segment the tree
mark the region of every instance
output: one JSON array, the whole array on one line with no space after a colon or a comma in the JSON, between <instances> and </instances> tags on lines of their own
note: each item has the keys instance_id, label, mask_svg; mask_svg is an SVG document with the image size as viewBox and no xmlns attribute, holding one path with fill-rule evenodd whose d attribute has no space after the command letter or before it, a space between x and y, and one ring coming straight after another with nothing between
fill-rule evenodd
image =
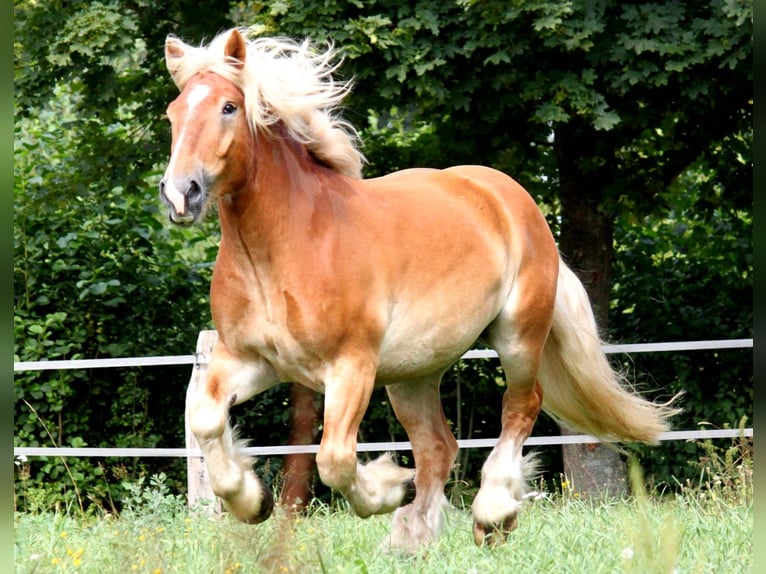
<instances>
[{"instance_id":1,"label":"tree","mask_svg":"<svg viewBox=\"0 0 766 574\"><path fill-rule=\"evenodd\" d=\"M163 112L175 89L168 81L160 48L167 35L181 28L198 35L233 25L227 16L226 3L212 1L159 4L143 0L121 2L15 2L15 26L14 53L15 61L14 104L17 118L36 114L42 105L57 98L56 90L69 85L77 95L72 104L76 112L69 125L78 125L83 132L77 153L84 168L93 170L90 176L93 180L108 174L129 189L141 186L143 178L168 154L169 134ZM128 109L136 112L131 124L132 132L116 138L106 127L115 122Z\"/></svg>"}]
</instances>

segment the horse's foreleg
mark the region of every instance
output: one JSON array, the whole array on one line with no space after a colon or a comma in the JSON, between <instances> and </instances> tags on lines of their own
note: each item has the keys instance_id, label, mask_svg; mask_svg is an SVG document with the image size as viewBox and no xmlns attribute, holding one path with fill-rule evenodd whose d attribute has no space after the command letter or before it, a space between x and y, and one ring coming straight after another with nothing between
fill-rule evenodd
<instances>
[{"instance_id":1,"label":"horse's foreleg","mask_svg":"<svg viewBox=\"0 0 766 574\"><path fill-rule=\"evenodd\" d=\"M273 507L273 496L252 471L252 459L241 453L228 419L230 406L244 401L274 384L277 378L266 364L245 363L231 357L219 344L213 354L206 378L188 394L186 415L190 428L200 445L213 491L222 501L225 508L241 521L251 523L261 522L271 514Z\"/></svg>"},{"instance_id":2,"label":"horse's foreleg","mask_svg":"<svg viewBox=\"0 0 766 574\"><path fill-rule=\"evenodd\" d=\"M412 503L398 509L394 517L391 536L391 546L396 549L411 552L416 551L420 545L435 541L441 528L448 503L444 494L444 487L458 450L457 442L449 429L444 415L439 392L440 376L412 384L396 384L387 387L388 395L397 418L403 425L411 441L416 468L415 479L416 495Z\"/></svg>"},{"instance_id":3,"label":"horse's foreleg","mask_svg":"<svg viewBox=\"0 0 766 574\"><path fill-rule=\"evenodd\" d=\"M413 470L398 467L387 454L366 465L357 462L356 447L358 429L369 402L374 385L375 371L374 364L356 361L344 360L336 363L326 378L323 434L316 460L317 468L322 482L343 494L356 514L361 517L390 512L401 505L407 493L407 484L413 475Z\"/></svg>"}]
</instances>

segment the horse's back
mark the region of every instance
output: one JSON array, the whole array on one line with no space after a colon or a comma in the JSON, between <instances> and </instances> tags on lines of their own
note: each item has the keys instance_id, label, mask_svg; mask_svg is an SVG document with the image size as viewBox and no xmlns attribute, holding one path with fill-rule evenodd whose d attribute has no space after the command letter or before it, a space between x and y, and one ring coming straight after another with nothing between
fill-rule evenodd
<instances>
[{"instance_id":1,"label":"horse's back","mask_svg":"<svg viewBox=\"0 0 766 574\"><path fill-rule=\"evenodd\" d=\"M523 226L534 225L544 234L550 235L550 231L532 197L517 181L499 170L480 165L461 165L440 170L431 168L413 168L399 171L377 178L365 181L376 193L402 197L409 210L418 209L418 204L429 201L429 211L436 212L457 208L458 216L451 213L447 216L457 220L481 218L491 228L510 240L514 232L509 226Z\"/></svg>"},{"instance_id":2,"label":"horse's back","mask_svg":"<svg viewBox=\"0 0 766 574\"><path fill-rule=\"evenodd\" d=\"M473 276L472 272L462 266L472 267L479 262L486 271L504 276L507 282L518 273L520 266L529 264L533 258L541 265L556 264L558 253L549 225L534 200L520 184L503 172L485 166L465 165L440 170L425 168L408 169L363 182L376 198L368 208L367 216L381 222L376 231L395 251L394 257L403 261L413 256L426 258L436 265L447 265L466 276Z\"/></svg>"}]
</instances>

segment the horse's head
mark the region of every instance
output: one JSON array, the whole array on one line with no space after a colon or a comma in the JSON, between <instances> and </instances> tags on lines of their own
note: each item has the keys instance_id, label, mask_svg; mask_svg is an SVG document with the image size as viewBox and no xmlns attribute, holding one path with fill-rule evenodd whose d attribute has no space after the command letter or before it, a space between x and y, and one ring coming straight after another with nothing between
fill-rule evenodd
<instances>
[{"instance_id":1,"label":"horse's head","mask_svg":"<svg viewBox=\"0 0 766 574\"><path fill-rule=\"evenodd\" d=\"M166 39L165 54L167 67L181 94L168 108L167 113L172 125L172 143L170 160L160 185L161 199L168 206L171 221L186 225L197 220L213 198L224 197L244 187L247 177L253 174L255 134L290 140L302 146L321 164L347 176L360 178L363 156L356 148L356 134L352 126L339 118L335 110L349 89L349 84L335 81L332 76L336 68L332 46L325 52L316 52L307 41L299 44L288 40L250 37L250 32L234 29L218 35L207 47L191 47L173 36Z\"/></svg>"},{"instance_id":2,"label":"horse's head","mask_svg":"<svg viewBox=\"0 0 766 574\"><path fill-rule=\"evenodd\" d=\"M165 53L167 66L181 93L166 109L172 128L171 156L160 185L160 198L168 206L170 221L179 224L191 224L200 218L212 198L231 186L240 183L247 161L246 150L252 136L245 110L245 98L242 91L233 80L244 65L246 56L246 43L238 30L233 30L224 45L223 66L214 71L201 67L197 70L194 63L189 64L185 59L199 59L201 49L188 46L176 38L170 37L166 40Z\"/></svg>"}]
</instances>

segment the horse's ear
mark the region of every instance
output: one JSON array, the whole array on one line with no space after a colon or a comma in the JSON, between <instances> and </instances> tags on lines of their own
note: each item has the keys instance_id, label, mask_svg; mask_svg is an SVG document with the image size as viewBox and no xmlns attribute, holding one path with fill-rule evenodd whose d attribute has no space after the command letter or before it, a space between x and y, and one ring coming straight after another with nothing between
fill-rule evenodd
<instances>
[{"instance_id":1,"label":"horse's ear","mask_svg":"<svg viewBox=\"0 0 766 574\"><path fill-rule=\"evenodd\" d=\"M185 53L185 45L181 40L173 36L167 36L165 43L165 56L166 66L172 78L178 87L183 88L179 84L177 77L178 72Z\"/></svg>"},{"instance_id":2,"label":"horse's ear","mask_svg":"<svg viewBox=\"0 0 766 574\"><path fill-rule=\"evenodd\" d=\"M224 49L224 56L228 64L237 69L240 70L244 67L246 58L247 46L244 38L240 32L235 28L230 33Z\"/></svg>"}]
</instances>

